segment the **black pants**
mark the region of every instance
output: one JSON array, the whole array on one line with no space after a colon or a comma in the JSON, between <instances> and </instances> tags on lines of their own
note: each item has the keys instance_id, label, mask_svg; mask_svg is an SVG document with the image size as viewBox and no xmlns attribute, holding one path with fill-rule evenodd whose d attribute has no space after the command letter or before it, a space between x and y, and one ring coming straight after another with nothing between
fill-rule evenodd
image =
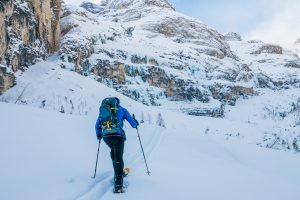
<instances>
[{"instance_id":1,"label":"black pants","mask_svg":"<svg viewBox=\"0 0 300 200\"><path fill-rule=\"evenodd\" d=\"M123 137L117 136L111 136L109 137L103 138L106 144L110 147L111 151L111 157L113 165L115 177L115 185L123 185L123 174L124 164L123 160L124 144L125 139Z\"/></svg>"}]
</instances>

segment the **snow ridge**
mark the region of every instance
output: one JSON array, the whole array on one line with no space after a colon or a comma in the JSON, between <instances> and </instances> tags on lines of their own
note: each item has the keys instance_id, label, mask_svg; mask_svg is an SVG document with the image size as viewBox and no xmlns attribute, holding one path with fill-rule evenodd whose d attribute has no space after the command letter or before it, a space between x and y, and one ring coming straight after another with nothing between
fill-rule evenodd
<instances>
[{"instance_id":1,"label":"snow ridge","mask_svg":"<svg viewBox=\"0 0 300 200\"><path fill-rule=\"evenodd\" d=\"M120 9L118 10L125 9L131 9L135 8L135 9L139 8L143 8L151 6L155 6L157 7L170 9L175 10L175 9L172 5L168 0L103 0L100 5L106 7L106 9Z\"/></svg>"}]
</instances>

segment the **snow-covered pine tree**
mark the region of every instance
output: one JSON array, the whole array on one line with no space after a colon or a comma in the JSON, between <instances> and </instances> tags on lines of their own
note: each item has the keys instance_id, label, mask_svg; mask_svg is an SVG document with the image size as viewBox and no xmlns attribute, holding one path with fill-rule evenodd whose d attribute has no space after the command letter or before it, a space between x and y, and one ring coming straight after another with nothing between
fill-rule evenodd
<instances>
[{"instance_id":1,"label":"snow-covered pine tree","mask_svg":"<svg viewBox=\"0 0 300 200\"><path fill-rule=\"evenodd\" d=\"M145 121L145 119L144 112L141 113L141 118L140 123L144 123Z\"/></svg>"},{"instance_id":2,"label":"snow-covered pine tree","mask_svg":"<svg viewBox=\"0 0 300 200\"><path fill-rule=\"evenodd\" d=\"M161 113L159 113L157 117L156 125L160 126L161 127L165 127L165 123Z\"/></svg>"},{"instance_id":3,"label":"snow-covered pine tree","mask_svg":"<svg viewBox=\"0 0 300 200\"><path fill-rule=\"evenodd\" d=\"M149 125L152 125L152 118L149 112L147 116L147 121Z\"/></svg>"}]
</instances>

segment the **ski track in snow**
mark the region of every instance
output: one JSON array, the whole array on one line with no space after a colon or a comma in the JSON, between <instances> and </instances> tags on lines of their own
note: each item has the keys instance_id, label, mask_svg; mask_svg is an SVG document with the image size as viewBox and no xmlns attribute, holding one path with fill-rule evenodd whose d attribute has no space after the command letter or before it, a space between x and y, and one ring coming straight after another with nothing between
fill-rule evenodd
<instances>
[{"instance_id":1,"label":"ski track in snow","mask_svg":"<svg viewBox=\"0 0 300 200\"><path fill-rule=\"evenodd\" d=\"M96 177L96 180L92 183L83 191L74 198L74 200L97 200L102 198L107 192L111 191L111 187L113 186L113 175L114 177L113 171L109 171L109 172L102 173L99 177ZM161 128L156 128L153 132L152 136L148 141L144 147L146 159L151 160L148 158L150 158L152 154L156 149L162 139L164 133L163 133ZM143 159L143 157L141 149L140 150L140 151L133 156L128 163L132 167L140 165L142 167L144 167L144 164L137 163L138 160ZM124 185L126 189L129 185L129 184L128 180L124 180ZM142 136L141 135L142 144L144 145ZM128 179L129 177L125 178Z\"/></svg>"},{"instance_id":2,"label":"ski track in snow","mask_svg":"<svg viewBox=\"0 0 300 200\"><path fill-rule=\"evenodd\" d=\"M145 143L142 143L146 141L143 141L143 137L141 135L142 145L143 145L146 158L146 159L150 158L151 154L155 151L156 147L158 146L160 142L159 142L162 138L163 133L162 133L160 129L156 128L152 135L154 135L148 141L145 145ZM134 163L138 161L136 160L143 159L143 157L141 149L133 157L130 163ZM136 166L135 164L134 166Z\"/></svg>"},{"instance_id":3,"label":"ski track in snow","mask_svg":"<svg viewBox=\"0 0 300 200\"><path fill-rule=\"evenodd\" d=\"M111 172L104 172L106 173L102 173L100 176L96 177L96 179L92 184L88 186L88 188L83 191L74 198L74 200L78 200L82 199L92 192L92 191L98 184L102 183L102 182L110 177L111 177Z\"/></svg>"}]
</instances>

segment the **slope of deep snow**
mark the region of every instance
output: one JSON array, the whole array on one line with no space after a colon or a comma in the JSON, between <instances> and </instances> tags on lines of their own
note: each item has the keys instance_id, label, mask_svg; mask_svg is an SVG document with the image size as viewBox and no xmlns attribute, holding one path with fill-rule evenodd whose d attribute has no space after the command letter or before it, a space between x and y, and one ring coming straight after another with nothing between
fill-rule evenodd
<instances>
[{"instance_id":1,"label":"slope of deep snow","mask_svg":"<svg viewBox=\"0 0 300 200\"><path fill-rule=\"evenodd\" d=\"M132 172L125 182L128 187L126 194L118 195L118 199L223 199L260 199L267 200L296 199L300 198L298 191L300 182L299 166L300 162L299 156L284 152L270 150L243 143L238 140L226 141L217 137L202 134L196 124L209 123L215 122L206 120L173 115L167 116L178 122L187 121L196 125L192 126L174 126L165 129L145 124L141 125L140 129L150 169L152 173L149 178L146 174L137 138L134 129L126 129L128 138L124 156L126 165L132 167ZM95 180L91 179L95 162L97 144L93 129L94 121L94 116L73 116L65 114L55 113L12 104L0 103L1 116L0 155L1 160L0 171L0 199L28 199L32 200L39 199L49 200L58 199L86 199L90 200L103 199L115 199L116 197L112 192L112 181L113 173L108 148L102 143L99 162L98 174Z\"/></svg>"},{"instance_id":2,"label":"slope of deep snow","mask_svg":"<svg viewBox=\"0 0 300 200\"><path fill-rule=\"evenodd\" d=\"M126 165L132 167L132 174L125 180L128 187L126 194L118 195L118 199L203 199L268 199L272 200L281 199L296 199L300 197L297 192L300 181L300 174L298 168L300 162L298 154L271 150L258 147L254 145L261 139L264 128L263 123L256 123L259 118L251 118L252 123L246 123L247 116L253 116L245 108L241 118L238 109L246 107L254 102L259 105L264 99L255 98L239 103L237 107L233 108L225 119L218 119L188 116L156 108L144 106L92 80L61 68L51 59L46 62L42 62L32 67L19 77L17 85L2 96L2 100L19 104L26 104L34 107L26 107L19 105L0 103L0 119L1 123L0 144L1 149L0 154L1 163L0 168L0 199L43 199L47 200L60 199L66 200L73 199L115 199L115 195L111 193L113 173L108 148L102 143L100 154L98 173L96 180L91 179L94 168L97 147L97 143L94 131L94 124L97 116L99 101L106 96L118 96L126 107L141 119L143 115L146 122L140 126L140 130L150 169L152 173L149 178L146 174L140 148L135 130L126 125L127 139L124 157ZM167 128L157 127L155 124L158 111L162 113ZM57 113L63 104L65 114ZM43 108L49 111L36 109Z\"/></svg>"}]
</instances>

